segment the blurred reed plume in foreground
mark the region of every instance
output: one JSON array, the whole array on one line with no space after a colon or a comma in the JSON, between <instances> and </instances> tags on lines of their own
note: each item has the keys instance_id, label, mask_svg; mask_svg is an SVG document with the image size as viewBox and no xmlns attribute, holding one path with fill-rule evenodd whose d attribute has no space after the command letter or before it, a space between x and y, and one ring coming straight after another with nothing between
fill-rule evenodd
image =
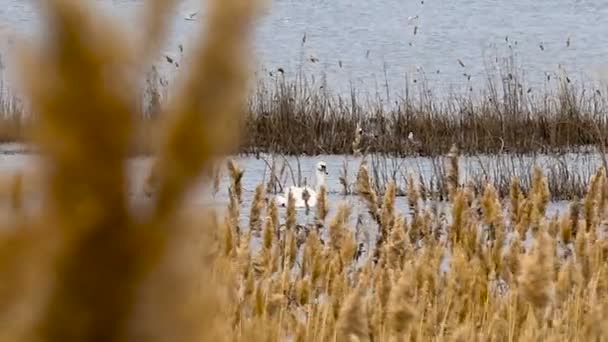
<instances>
[{"instance_id":1,"label":"blurred reed plume in foreground","mask_svg":"<svg viewBox=\"0 0 608 342\"><path fill-rule=\"evenodd\" d=\"M102 17L87 1L49 0L39 3L46 22L46 42L39 46L22 44L19 54L21 84L37 120L32 132L33 141L41 148L45 162L44 176L46 193L40 215L25 217L2 227L0 242L0 309L0 340L55 341L190 340L217 340L227 322L218 320L222 294L218 292L201 252L212 253L213 214L187 215L183 210L183 199L202 171L210 169L212 159L231 151L237 146L238 128L245 101L248 63L251 59L248 43L256 10L256 0L209 0L205 40L200 39L189 58L190 65L172 102L167 104L162 115L166 120L158 147L156 192L149 211L142 214L129 207L126 162L136 123L138 82L148 62L155 58L167 33L176 0L151 0L145 4L144 39L133 39L113 21ZM204 281L205 291L197 291L200 281Z\"/></svg>"}]
</instances>

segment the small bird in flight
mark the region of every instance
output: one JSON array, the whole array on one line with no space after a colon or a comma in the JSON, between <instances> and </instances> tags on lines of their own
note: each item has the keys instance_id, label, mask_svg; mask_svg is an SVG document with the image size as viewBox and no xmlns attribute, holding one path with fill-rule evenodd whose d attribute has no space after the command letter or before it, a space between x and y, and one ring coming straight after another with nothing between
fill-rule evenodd
<instances>
[{"instance_id":1,"label":"small bird in flight","mask_svg":"<svg viewBox=\"0 0 608 342\"><path fill-rule=\"evenodd\" d=\"M192 21L197 20L194 18L198 15L198 11L191 13L183 19L190 21Z\"/></svg>"}]
</instances>

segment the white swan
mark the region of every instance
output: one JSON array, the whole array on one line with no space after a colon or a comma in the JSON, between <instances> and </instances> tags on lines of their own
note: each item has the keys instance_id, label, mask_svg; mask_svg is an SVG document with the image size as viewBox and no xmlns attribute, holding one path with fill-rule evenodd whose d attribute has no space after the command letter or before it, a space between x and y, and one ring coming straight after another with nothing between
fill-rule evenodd
<instances>
[{"instance_id":1,"label":"white swan","mask_svg":"<svg viewBox=\"0 0 608 342\"><path fill-rule=\"evenodd\" d=\"M315 207L317 200L317 192L321 186L325 185L325 176L328 175L327 167L325 162L321 161L316 164L315 175L316 173L316 189L313 189L307 186L303 187L299 187L291 186L288 190L284 195L280 195L276 197L276 202L278 206L282 207L286 207L290 192L294 198L296 208L302 208L306 207L306 203L308 203L308 207ZM308 192L308 201L305 200L304 195L305 191Z\"/></svg>"},{"instance_id":2,"label":"white swan","mask_svg":"<svg viewBox=\"0 0 608 342\"><path fill-rule=\"evenodd\" d=\"M407 138L409 141L413 146L418 148L419 147L422 145L421 141L415 138L413 132L410 131Z\"/></svg>"}]
</instances>

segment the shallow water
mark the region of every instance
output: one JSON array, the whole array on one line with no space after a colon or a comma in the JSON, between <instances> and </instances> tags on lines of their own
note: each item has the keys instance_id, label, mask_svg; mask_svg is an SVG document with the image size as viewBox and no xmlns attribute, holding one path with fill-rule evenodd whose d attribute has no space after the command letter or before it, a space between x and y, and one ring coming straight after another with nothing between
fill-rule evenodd
<instances>
[{"instance_id":1,"label":"shallow water","mask_svg":"<svg viewBox=\"0 0 608 342\"><path fill-rule=\"evenodd\" d=\"M377 232L376 225L368 213L364 202L356 196L342 196L339 176L345 162L349 181L353 182L361 160L349 156L327 155L315 157L299 157L277 158L276 166L279 170L285 160L297 176L299 163L301 171L301 179L307 178L307 184L314 186L313 176L314 167L318 161L325 161L329 172L326 181L328 189L329 221L335 213L340 202L345 202L351 207L350 228L356 232L358 241L365 246L364 250L369 251L376 238ZM42 185L35 176L35 172L43 165L40 156L34 153L23 153L26 147L16 144L0 145L0 176L9 177L17 171L23 171L25 175L26 209L35 213L42 203L41 193ZM243 202L240 208L240 224L243 229L248 229L249 215L255 188L258 184L267 182L269 178L269 166L272 162L271 156L261 156L269 159L267 161L250 157L235 157L236 162L245 170L242 181L243 187ZM214 195L210 186L203 184L193 188L188 199L188 208L198 212L205 209L214 208L221 212L227 208L229 179L224 167L218 192ZM130 180L129 199L134 208L145 209L149 200L143 193L143 184L149 172L152 158L138 157L128 161L127 169ZM421 174L425 177L431 177L433 172L432 161L427 158L411 158L394 159L387 162L396 165L398 172L404 175L411 171ZM462 180L475 176L479 170L478 164L480 160L485 163L498 162L500 156L481 156L479 157L462 157L460 167ZM573 153L565 157L573 171L589 170L600 163L599 156ZM430 208L436 204L437 213L447 226L451 221L451 210L449 202L420 202L421 208ZM568 201L556 201L550 203L547 210L548 218L563 213L568 209ZM531 157L521 158L522 165L533 164L534 159L546 168L556 163L554 156L537 156L536 160ZM11 220L13 216L7 197L2 197L0 191L0 220ZM409 205L406 197L396 197L395 205L397 214L410 217ZM297 210L298 224L305 225L314 224L314 207L308 214L303 210ZM281 181L285 187L292 185L291 176L285 174ZM252 246L254 251L262 245L258 237L253 237ZM447 269L450 259L449 253L444 256L442 269ZM279 208L282 223L285 219L286 212L285 208ZM528 248L533 240L529 233L524 245ZM321 231L322 238L327 239L328 230ZM509 233L507 240L513 238ZM502 156L504 160L510 156ZM271 192L268 197L272 200ZM505 210L505 217L509 217Z\"/></svg>"},{"instance_id":2,"label":"shallow water","mask_svg":"<svg viewBox=\"0 0 608 342\"><path fill-rule=\"evenodd\" d=\"M353 210L352 220L356 220L360 216L365 221L369 220L365 206L361 199L356 196L343 196L340 178L345 167L349 184L354 183L361 159L350 156L326 155L313 157L275 157L276 174L283 188L305 183L315 187L314 170L315 164L320 161L326 162L329 174L326 179L329 195L330 217L334 213L339 203L344 201L352 206ZM487 169L491 167L502 167L506 160L519 165L516 169L526 173L536 162L545 169L553 167L560 162L566 162L570 172L586 177L594 172L602 164L598 154L571 153L563 156L561 161L552 156L519 157L514 162L512 156L488 156L460 157L460 178L463 183L482 176L483 172L480 165ZM253 157L235 157L236 161L245 172L242 180L243 190L243 204L241 208L242 221L246 224L256 185L263 183L267 185L270 175L270 167L273 157L262 155L260 159ZM0 175L9 176L19 170L25 171L26 178L42 166L40 157L34 153L22 153L26 148L17 144L0 145ZM387 159L385 166L389 172L396 171L398 188L403 192L406 188L406 177L411 172L428 180L434 177L435 166L444 161L420 157ZM194 187L189 195L188 202L194 208L212 207L224 209L228 202L228 188L229 180L227 172L223 166L218 193L213 194L211 186L203 184ZM130 194L132 202L137 204L146 201L143 191L143 184L149 172L152 159L146 156L130 159L127 166L130 179ZM396 197L396 211L409 216L409 207L406 196ZM559 213L568 207L566 201L551 202L547 214L551 216ZM40 183L30 182L26 179L25 184L27 192L37 197L41 190ZM299 214L301 223L312 223L314 218L314 209L307 217L302 209ZM438 207L446 213L449 220L449 205L441 202ZM277 187L277 193L282 193L281 188ZM268 198L276 194L270 191Z\"/></svg>"},{"instance_id":3,"label":"shallow water","mask_svg":"<svg viewBox=\"0 0 608 342\"><path fill-rule=\"evenodd\" d=\"M409 86L426 78L435 93L445 92L453 86L457 89L468 89L470 84L478 91L486 81L486 68L496 71L495 58L515 54L533 88L533 92L542 88L547 72L556 72L561 64L573 79L583 79L582 72L597 77L597 66L604 65L608 47L607 24L603 23L608 14L608 2L597 0L545 0L535 1L521 0L503 1L481 0L454 1L444 0L389 0L378 2L359 0L275 0L258 26L256 48L261 70L271 71L281 67L291 76L302 67L307 74L319 76L326 74L331 89L345 93L351 85L366 93L384 93L385 79L392 90L401 91L405 85L405 75L409 73ZM40 17L34 0L0 0L0 20L6 32L31 33L38 29ZM183 20L191 13L200 9L201 0L186 0L181 3L174 25L172 38L165 51L176 55L178 43L183 43L187 50L193 34L197 32L199 22ZM137 32L143 0L96 0L96 3L116 16L124 18L132 30ZM467 80L463 73L472 75L471 81ZM417 20L407 20L417 15ZM319 60L312 62L311 56ZM465 66L459 65L459 58ZM204 21L204 12L200 16Z\"/></svg>"}]
</instances>

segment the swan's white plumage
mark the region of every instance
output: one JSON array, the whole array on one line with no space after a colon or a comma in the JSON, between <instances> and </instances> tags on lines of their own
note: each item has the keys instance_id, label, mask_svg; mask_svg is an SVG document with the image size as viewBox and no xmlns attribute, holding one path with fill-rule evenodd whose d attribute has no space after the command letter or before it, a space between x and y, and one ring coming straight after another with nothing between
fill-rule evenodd
<instances>
[{"instance_id":1,"label":"swan's white plumage","mask_svg":"<svg viewBox=\"0 0 608 342\"><path fill-rule=\"evenodd\" d=\"M304 191L307 190L309 196L308 201L308 207L315 207L317 202L317 191L321 186L325 184L325 175L327 175L327 168L325 162L318 162L316 169L316 189L307 186L305 187L300 187L292 186L282 195L276 196L276 202L278 206L283 207L287 207L287 200L290 194L294 197L295 203L295 208L302 208L306 207L306 202L304 198Z\"/></svg>"}]
</instances>

